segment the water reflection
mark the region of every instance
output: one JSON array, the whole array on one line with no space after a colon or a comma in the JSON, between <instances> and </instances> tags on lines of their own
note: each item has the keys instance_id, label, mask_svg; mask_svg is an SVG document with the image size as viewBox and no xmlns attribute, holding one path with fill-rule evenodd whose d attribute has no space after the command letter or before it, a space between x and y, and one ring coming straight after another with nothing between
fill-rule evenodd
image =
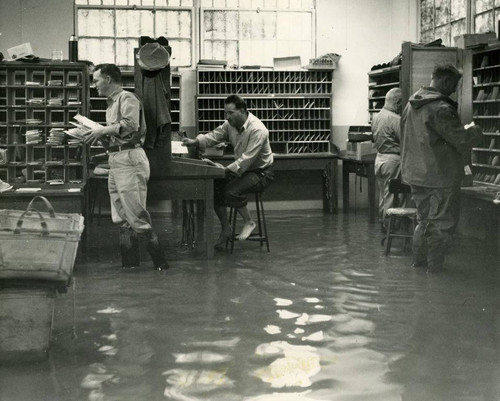
<instances>
[{"instance_id":1,"label":"water reflection","mask_svg":"<svg viewBox=\"0 0 500 401\"><path fill-rule=\"evenodd\" d=\"M345 219L341 216L290 214L270 220L272 251L268 254L249 244L239 244L233 255L224 255L212 262L196 261L173 261L174 268L162 274L146 270L123 275L114 265L77 265L77 340L71 340L70 298L64 297L57 299L53 344L49 360L38 364L0 366L0 401L60 400L125 401L149 400L204 401L457 401L466 400L498 401L500 397L500 307L498 291L499 277L494 267L496 259L480 258L482 243L466 242L451 259L454 268L442 275L430 276L408 269L409 257L395 252L391 258L383 257L378 238L363 218Z\"/></svg>"}]
</instances>

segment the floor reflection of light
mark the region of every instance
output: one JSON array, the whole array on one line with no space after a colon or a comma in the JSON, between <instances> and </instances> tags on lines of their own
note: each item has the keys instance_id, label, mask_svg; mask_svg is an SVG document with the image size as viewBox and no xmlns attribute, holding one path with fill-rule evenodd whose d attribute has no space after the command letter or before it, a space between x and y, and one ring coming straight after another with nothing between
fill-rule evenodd
<instances>
[{"instance_id":1,"label":"floor reflection of light","mask_svg":"<svg viewBox=\"0 0 500 401\"><path fill-rule=\"evenodd\" d=\"M308 387L312 384L310 378L315 375L320 371L320 357L315 347L307 345L292 345L284 341L278 341L267 344L262 344L256 349L255 353L260 356L266 356L279 354L281 357L273 361L269 366L257 369L253 373L263 381L270 384L272 388L295 387Z\"/></svg>"}]
</instances>

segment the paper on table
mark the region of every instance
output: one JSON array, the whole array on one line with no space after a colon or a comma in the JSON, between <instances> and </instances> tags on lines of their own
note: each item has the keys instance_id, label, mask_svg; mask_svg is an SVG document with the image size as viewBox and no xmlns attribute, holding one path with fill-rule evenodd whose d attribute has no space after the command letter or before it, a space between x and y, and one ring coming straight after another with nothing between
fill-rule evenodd
<instances>
[{"instance_id":1,"label":"paper on table","mask_svg":"<svg viewBox=\"0 0 500 401\"><path fill-rule=\"evenodd\" d=\"M186 146L182 146L182 141L171 141L171 149L172 149L171 153L174 154L188 154L188 150Z\"/></svg>"},{"instance_id":2,"label":"paper on table","mask_svg":"<svg viewBox=\"0 0 500 401\"><path fill-rule=\"evenodd\" d=\"M18 192L34 192L41 191L41 188L30 188L24 187L26 188L19 188L15 190Z\"/></svg>"}]
</instances>

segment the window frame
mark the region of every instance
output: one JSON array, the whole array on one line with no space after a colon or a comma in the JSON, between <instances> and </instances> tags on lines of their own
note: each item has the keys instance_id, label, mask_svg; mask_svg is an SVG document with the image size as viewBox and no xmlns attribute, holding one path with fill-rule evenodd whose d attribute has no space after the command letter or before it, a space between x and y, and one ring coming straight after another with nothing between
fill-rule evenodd
<instances>
[{"instance_id":1,"label":"window frame","mask_svg":"<svg viewBox=\"0 0 500 401\"><path fill-rule=\"evenodd\" d=\"M200 7L198 15L199 21L199 44L198 49L199 59L205 59L204 48L205 40L210 41L233 41L237 43L238 49L240 49L239 44L242 39L238 37L234 40L230 39L213 39L205 38L204 35L205 28L203 25L205 13L207 11L214 12L212 11L243 12L256 12L255 8L224 7L223 7ZM262 12L285 13L298 12L308 14L310 14L311 24L311 41L310 46L311 54L311 58L316 57L316 50L317 46L316 41L316 9L314 4L314 9L280 8L267 8L259 10ZM241 56L238 50L238 65L239 65Z\"/></svg>"},{"instance_id":2,"label":"window frame","mask_svg":"<svg viewBox=\"0 0 500 401\"><path fill-rule=\"evenodd\" d=\"M74 9L74 28L78 38L99 39L113 39L115 47L114 62L116 65L116 46L117 40L126 40L137 39L137 47L139 47L139 37L131 36L117 36L116 15L116 10L137 10L152 11L154 14L157 11L189 11L191 18L191 34L190 38L191 60L191 65L180 65L179 68L192 68L196 62L196 46L193 39L196 37L196 21L195 2L193 1L193 6L159 6L153 5L149 6L139 5L109 5L75 4ZM112 10L114 13L114 22L113 26L114 36L88 36L86 35L80 36L78 30L78 11L83 9L94 10ZM168 40L187 40L183 37L169 37ZM153 18L153 32L156 32L156 18ZM134 68L134 66L120 66L120 68L125 70Z\"/></svg>"}]
</instances>

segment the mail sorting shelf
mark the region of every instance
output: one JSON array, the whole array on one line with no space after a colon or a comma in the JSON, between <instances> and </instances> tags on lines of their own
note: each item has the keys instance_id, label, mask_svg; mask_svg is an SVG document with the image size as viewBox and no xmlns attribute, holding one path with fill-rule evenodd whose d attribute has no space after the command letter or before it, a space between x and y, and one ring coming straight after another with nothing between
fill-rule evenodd
<instances>
[{"instance_id":1,"label":"mail sorting shelf","mask_svg":"<svg viewBox=\"0 0 500 401\"><path fill-rule=\"evenodd\" d=\"M239 94L246 100L248 109L260 119L268 127L273 152L284 154L330 153L331 121L332 71L247 71L237 70L233 71L201 70L198 73L198 89L197 104L198 126L199 132L208 132L224 121L224 98L231 94Z\"/></svg>"},{"instance_id":2,"label":"mail sorting shelf","mask_svg":"<svg viewBox=\"0 0 500 401\"><path fill-rule=\"evenodd\" d=\"M0 146L7 151L6 165L3 169L1 177L7 181L22 186L28 186L35 183L42 184L52 180L84 184L86 179L86 147L79 143L75 143L66 137L63 130L73 127L70 124L76 114L86 114L88 107L88 82L87 67L85 63L45 62L30 64L19 62L11 62L0 65Z\"/></svg>"},{"instance_id":3,"label":"mail sorting shelf","mask_svg":"<svg viewBox=\"0 0 500 401\"><path fill-rule=\"evenodd\" d=\"M473 118L476 124L480 125L483 130L483 142L479 146L472 149L471 157L473 173L473 179L476 184L491 186L495 188L500 188L500 46L496 45L481 51L474 52L472 57L473 101Z\"/></svg>"},{"instance_id":4,"label":"mail sorting shelf","mask_svg":"<svg viewBox=\"0 0 500 401\"><path fill-rule=\"evenodd\" d=\"M368 101L369 121L372 121L374 114L378 113L383 108L386 94L389 90L400 86L400 76L401 66L397 65L397 66L388 67L381 69L371 71L368 73L369 81L368 87L369 91Z\"/></svg>"}]
</instances>

